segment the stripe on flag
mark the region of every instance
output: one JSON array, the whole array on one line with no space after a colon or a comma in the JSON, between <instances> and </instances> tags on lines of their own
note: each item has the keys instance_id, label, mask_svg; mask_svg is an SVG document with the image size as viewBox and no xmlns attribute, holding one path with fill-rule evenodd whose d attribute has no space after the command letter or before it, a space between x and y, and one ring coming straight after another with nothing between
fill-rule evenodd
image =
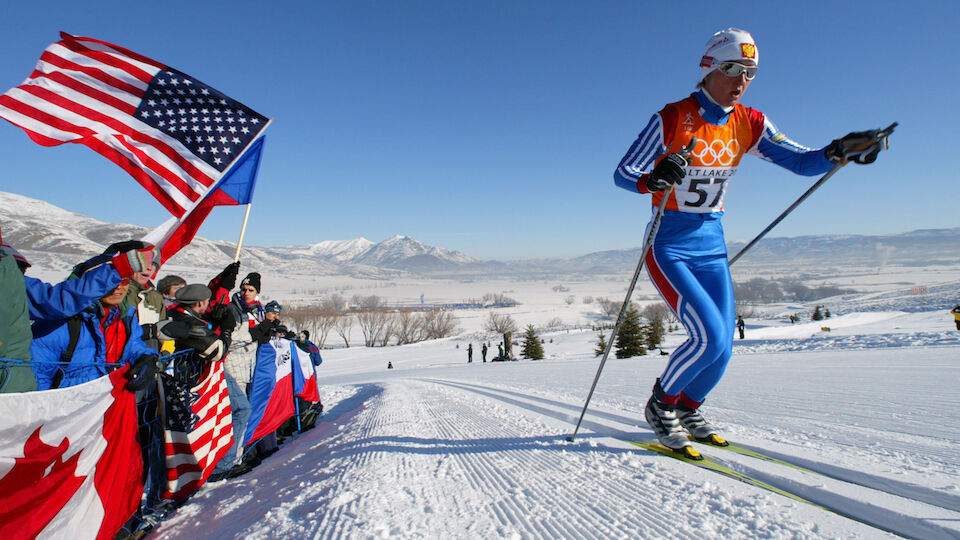
<instances>
[{"instance_id":1,"label":"stripe on flag","mask_svg":"<svg viewBox=\"0 0 960 540\"><path fill-rule=\"evenodd\" d=\"M182 500L201 487L212 473L217 463L229 450L233 442L233 434L230 404L222 361L218 361L198 385L188 389L166 374L161 374L164 403L164 427L165 457L167 472L167 490L162 497Z\"/></svg>"},{"instance_id":2,"label":"stripe on flag","mask_svg":"<svg viewBox=\"0 0 960 540\"><path fill-rule=\"evenodd\" d=\"M266 127L266 118L213 88L174 69L129 50L103 41L61 33L62 40L47 47L30 76L21 84L0 96L0 116L25 130L32 140L44 146L53 146L69 142L84 144L124 169L176 217L182 217L218 182L229 166Z\"/></svg>"}]
</instances>

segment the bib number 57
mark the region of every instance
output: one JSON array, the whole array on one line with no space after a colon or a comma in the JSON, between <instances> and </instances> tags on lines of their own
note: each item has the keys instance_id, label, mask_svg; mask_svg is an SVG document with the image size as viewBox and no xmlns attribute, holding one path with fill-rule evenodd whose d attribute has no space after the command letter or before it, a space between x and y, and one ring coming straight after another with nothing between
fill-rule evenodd
<instances>
[{"instance_id":1,"label":"bib number 57","mask_svg":"<svg viewBox=\"0 0 960 540\"><path fill-rule=\"evenodd\" d=\"M697 197L694 201L689 195L683 204L689 207L702 207L707 200L712 195L714 196L708 206L712 208L719 204L722 196L725 179L705 178L699 178L690 180L687 192Z\"/></svg>"}]
</instances>

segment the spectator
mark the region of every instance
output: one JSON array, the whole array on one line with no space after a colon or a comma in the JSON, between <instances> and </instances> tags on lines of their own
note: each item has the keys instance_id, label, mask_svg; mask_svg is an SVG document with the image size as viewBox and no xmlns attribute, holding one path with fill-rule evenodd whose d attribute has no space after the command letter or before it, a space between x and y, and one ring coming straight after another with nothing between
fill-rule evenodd
<instances>
[{"instance_id":1,"label":"spectator","mask_svg":"<svg viewBox=\"0 0 960 540\"><path fill-rule=\"evenodd\" d=\"M153 256L152 247L120 253L112 257L99 257L95 264L91 264L88 271L78 279L51 285L23 274L31 264L10 245L3 244L0 248L0 368L0 392L20 392L33 390L38 387L30 366L32 334L30 320L47 321L51 324L62 321L77 314L116 287L126 277L149 266Z\"/></svg>"},{"instance_id":2,"label":"spectator","mask_svg":"<svg viewBox=\"0 0 960 540\"><path fill-rule=\"evenodd\" d=\"M741 340L745 338L745 324L741 315L738 315L736 325L739 333L739 337Z\"/></svg>"},{"instance_id":3,"label":"spectator","mask_svg":"<svg viewBox=\"0 0 960 540\"><path fill-rule=\"evenodd\" d=\"M152 348L159 350L158 323L162 320L166 320L167 316L163 296L159 293L150 280L155 277L160 267L159 261L155 259L150 269L133 274L125 300L127 304L137 308L137 315L143 331L143 341Z\"/></svg>"},{"instance_id":4,"label":"spectator","mask_svg":"<svg viewBox=\"0 0 960 540\"><path fill-rule=\"evenodd\" d=\"M136 309L130 306L125 312L120 308L128 288L129 278L125 278L113 290L75 316L55 321L39 321L33 325L33 341L30 348L33 359L33 370L40 390L73 386L99 378L107 373L106 365L127 363L131 366L127 388L132 391L136 391L147 387L154 379L157 369L157 352L144 344L142 340L142 330L136 318Z\"/></svg>"},{"instance_id":5,"label":"spectator","mask_svg":"<svg viewBox=\"0 0 960 540\"><path fill-rule=\"evenodd\" d=\"M957 330L960 330L960 304L959 304L949 312L954 316L954 317Z\"/></svg>"},{"instance_id":6,"label":"spectator","mask_svg":"<svg viewBox=\"0 0 960 540\"><path fill-rule=\"evenodd\" d=\"M468 363L472 363L472 359L473 351L472 343L468 343Z\"/></svg>"},{"instance_id":7,"label":"spectator","mask_svg":"<svg viewBox=\"0 0 960 540\"><path fill-rule=\"evenodd\" d=\"M244 385L250 382L256 359L257 344L250 331L265 319L264 310L258 299L261 285L261 277L259 273L252 272L243 279L240 286L240 290L231 297L230 308L237 324L232 334L232 341L225 367L228 373L233 376L239 384Z\"/></svg>"},{"instance_id":8,"label":"spectator","mask_svg":"<svg viewBox=\"0 0 960 540\"><path fill-rule=\"evenodd\" d=\"M175 292L186 285L186 281L182 277L174 275L168 275L158 281L156 288L158 292L162 295L165 307L168 307L176 302Z\"/></svg>"},{"instance_id":9,"label":"spectator","mask_svg":"<svg viewBox=\"0 0 960 540\"><path fill-rule=\"evenodd\" d=\"M275 337L281 337L292 340L296 338L296 334L288 329L282 322L280 318L282 307L277 301L270 301L264 308L264 320L255 327L250 330L250 334L258 344L263 344L268 342Z\"/></svg>"},{"instance_id":10,"label":"spectator","mask_svg":"<svg viewBox=\"0 0 960 540\"><path fill-rule=\"evenodd\" d=\"M488 347L486 342L484 342L481 348L481 352L483 363L486 363L486 356L488 351Z\"/></svg>"},{"instance_id":11,"label":"spectator","mask_svg":"<svg viewBox=\"0 0 960 540\"><path fill-rule=\"evenodd\" d=\"M172 322L165 325L164 332L175 339L175 347L177 351L191 349L195 350L195 359L201 364L208 364L223 359L227 349L226 341L228 336L218 336L211 324L202 317L207 311L212 293L207 286L200 284L191 284L178 289L176 293L177 304L172 305L168 313Z\"/></svg>"}]
</instances>

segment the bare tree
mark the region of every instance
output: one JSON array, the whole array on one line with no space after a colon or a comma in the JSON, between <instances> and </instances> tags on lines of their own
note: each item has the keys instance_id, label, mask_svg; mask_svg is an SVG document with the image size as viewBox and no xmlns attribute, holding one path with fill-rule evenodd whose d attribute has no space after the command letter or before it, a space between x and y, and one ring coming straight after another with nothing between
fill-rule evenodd
<instances>
[{"instance_id":1,"label":"bare tree","mask_svg":"<svg viewBox=\"0 0 960 540\"><path fill-rule=\"evenodd\" d=\"M334 325L334 328L336 332L343 340L348 349L350 346L349 340L350 338L350 331L354 322L354 316L350 314L346 314L338 316Z\"/></svg>"},{"instance_id":2,"label":"bare tree","mask_svg":"<svg viewBox=\"0 0 960 540\"><path fill-rule=\"evenodd\" d=\"M575 303L576 299L574 295L568 295L564 300L567 305L571 305Z\"/></svg>"},{"instance_id":3,"label":"bare tree","mask_svg":"<svg viewBox=\"0 0 960 540\"><path fill-rule=\"evenodd\" d=\"M673 313L665 303L661 302L646 305L641 312L640 310L640 316L649 321L659 320L665 323L674 319Z\"/></svg>"},{"instance_id":4,"label":"bare tree","mask_svg":"<svg viewBox=\"0 0 960 540\"><path fill-rule=\"evenodd\" d=\"M394 321L393 332L397 339L398 344L406 344L418 342L424 340L424 317L406 309L395 314Z\"/></svg>"},{"instance_id":5,"label":"bare tree","mask_svg":"<svg viewBox=\"0 0 960 540\"><path fill-rule=\"evenodd\" d=\"M386 315L386 323L379 339L379 346L384 347L388 345L390 340L396 333L396 324L398 313L388 312Z\"/></svg>"},{"instance_id":6,"label":"bare tree","mask_svg":"<svg viewBox=\"0 0 960 540\"><path fill-rule=\"evenodd\" d=\"M500 314L492 311L484 322L484 329L491 333L499 335L509 332L516 332L518 329L517 324L511 316L507 314Z\"/></svg>"},{"instance_id":7,"label":"bare tree","mask_svg":"<svg viewBox=\"0 0 960 540\"><path fill-rule=\"evenodd\" d=\"M283 309L283 319L287 327L293 330L309 330L313 335L315 329L314 324L314 313L317 308L316 306L292 306Z\"/></svg>"},{"instance_id":8,"label":"bare tree","mask_svg":"<svg viewBox=\"0 0 960 540\"><path fill-rule=\"evenodd\" d=\"M555 330L563 328L564 324L562 320L558 317L554 317L546 324L545 328L549 330Z\"/></svg>"},{"instance_id":9,"label":"bare tree","mask_svg":"<svg viewBox=\"0 0 960 540\"><path fill-rule=\"evenodd\" d=\"M382 337L390 318L390 314L384 308L375 308L358 312L355 316L363 334L365 346L370 347L374 346Z\"/></svg>"},{"instance_id":10,"label":"bare tree","mask_svg":"<svg viewBox=\"0 0 960 540\"><path fill-rule=\"evenodd\" d=\"M330 306L324 306L317 309L316 318L315 331L312 335L312 340L319 348L323 348L330 331L336 327L338 320L340 316L336 309Z\"/></svg>"},{"instance_id":11,"label":"bare tree","mask_svg":"<svg viewBox=\"0 0 960 540\"><path fill-rule=\"evenodd\" d=\"M603 314L607 318L612 318L618 315L623 304L608 299L604 297L596 298Z\"/></svg>"},{"instance_id":12,"label":"bare tree","mask_svg":"<svg viewBox=\"0 0 960 540\"><path fill-rule=\"evenodd\" d=\"M423 321L424 333L427 339L438 339L451 336L458 330L458 322L455 316L451 312L443 310L425 311Z\"/></svg>"}]
</instances>

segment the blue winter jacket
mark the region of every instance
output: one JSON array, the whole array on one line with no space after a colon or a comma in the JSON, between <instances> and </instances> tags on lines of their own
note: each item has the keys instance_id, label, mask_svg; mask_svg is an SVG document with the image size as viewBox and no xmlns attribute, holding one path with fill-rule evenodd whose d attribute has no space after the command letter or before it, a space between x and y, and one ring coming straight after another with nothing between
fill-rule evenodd
<instances>
[{"instance_id":1,"label":"blue winter jacket","mask_svg":"<svg viewBox=\"0 0 960 540\"><path fill-rule=\"evenodd\" d=\"M32 277L24 276L27 297L29 301L29 315L31 320L60 320L74 315L97 301L119 285L121 281L120 276L112 266L104 264L89 270L77 279L65 281L55 285L51 285Z\"/></svg>"},{"instance_id":2,"label":"blue winter jacket","mask_svg":"<svg viewBox=\"0 0 960 540\"><path fill-rule=\"evenodd\" d=\"M96 303L79 313L82 321L78 341L71 360L68 365L58 365L69 344L69 330L67 321L63 319L55 321L37 321L33 326L33 340L31 346L32 366L38 385L38 390L49 389L58 370L62 367L64 371L59 387L63 388L80 384L96 379L106 374L106 345L99 321L101 310L100 304ZM125 327L127 339L120 358L121 363L131 364L142 355L156 355L157 351L148 347L142 340L142 330L136 315L136 307L130 306L121 320ZM120 308L113 307L109 316L108 323L120 316Z\"/></svg>"}]
</instances>

